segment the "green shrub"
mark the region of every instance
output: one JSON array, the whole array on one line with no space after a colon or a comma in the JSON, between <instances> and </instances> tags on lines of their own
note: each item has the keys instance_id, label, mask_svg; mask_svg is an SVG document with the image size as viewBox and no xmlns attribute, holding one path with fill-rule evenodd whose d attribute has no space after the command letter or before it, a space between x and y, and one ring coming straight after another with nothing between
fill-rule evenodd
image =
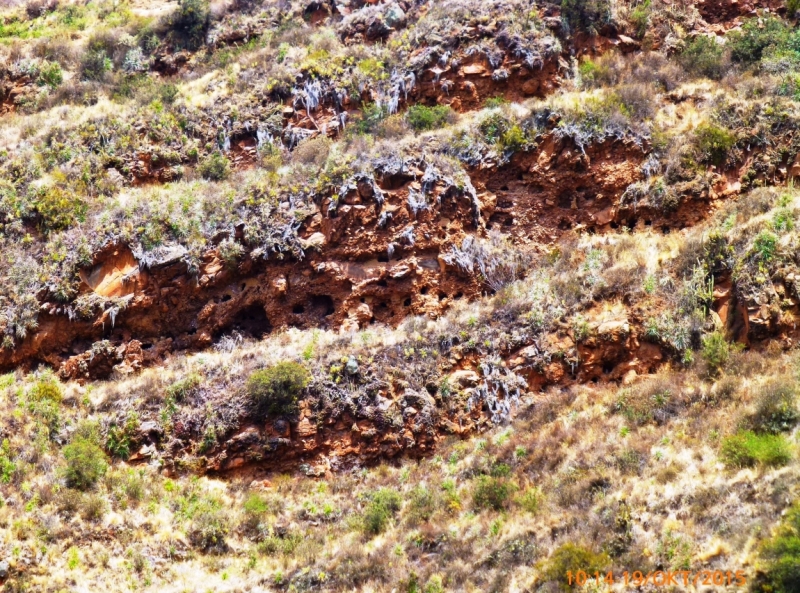
<instances>
[{"instance_id":1,"label":"green shrub","mask_svg":"<svg viewBox=\"0 0 800 593\"><path fill-rule=\"evenodd\" d=\"M102 80L108 72L112 70L113 66L112 60L108 56L105 49L88 49L81 60L80 69L80 75L83 80L98 81Z\"/></svg>"},{"instance_id":2,"label":"green shrub","mask_svg":"<svg viewBox=\"0 0 800 593\"><path fill-rule=\"evenodd\" d=\"M635 30L637 37L642 37L645 33L649 23L651 0L644 0L646 1L636 6L630 13L629 19Z\"/></svg>"},{"instance_id":3,"label":"green shrub","mask_svg":"<svg viewBox=\"0 0 800 593\"><path fill-rule=\"evenodd\" d=\"M429 521L438 508L441 499L430 489L424 486L418 486L411 491L408 502L406 512L407 517L410 523L415 524Z\"/></svg>"},{"instance_id":4,"label":"green shrub","mask_svg":"<svg viewBox=\"0 0 800 593\"><path fill-rule=\"evenodd\" d=\"M375 103L371 103L363 106L360 117L354 123L352 129L359 134L374 134L379 128L381 124L389 115L388 110L384 107Z\"/></svg>"},{"instance_id":5,"label":"green shrub","mask_svg":"<svg viewBox=\"0 0 800 593\"><path fill-rule=\"evenodd\" d=\"M521 128L517 125L513 125L503 133L500 139L500 144L505 150L516 151L524 147L526 140L525 134Z\"/></svg>"},{"instance_id":6,"label":"green shrub","mask_svg":"<svg viewBox=\"0 0 800 593\"><path fill-rule=\"evenodd\" d=\"M797 390L793 378L789 376L774 378L762 387L758 405L756 411L750 420L751 428L757 432L775 434L791 430L800 421L800 417L796 403Z\"/></svg>"},{"instance_id":7,"label":"green shrub","mask_svg":"<svg viewBox=\"0 0 800 593\"><path fill-rule=\"evenodd\" d=\"M712 374L718 373L729 359L732 351L732 347L727 341L723 333L716 331L707 335L702 338L702 356Z\"/></svg>"},{"instance_id":8,"label":"green shrub","mask_svg":"<svg viewBox=\"0 0 800 593\"><path fill-rule=\"evenodd\" d=\"M41 231L47 232L66 229L84 218L87 206L84 200L72 190L56 186L42 186L31 190L31 200L35 210L39 217Z\"/></svg>"},{"instance_id":9,"label":"green shrub","mask_svg":"<svg viewBox=\"0 0 800 593\"><path fill-rule=\"evenodd\" d=\"M207 157L198 165L198 171L203 178L218 181L228 178L230 174L230 161L223 155L219 152L215 152Z\"/></svg>"},{"instance_id":10,"label":"green shrub","mask_svg":"<svg viewBox=\"0 0 800 593\"><path fill-rule=\"evenodd\" d=\"M472 494L473 506L477 509L488 509L499 511L506 508L515 489L513 485L507 479L502 477L481 476L477 478Z\"/></svg>"},{"instance_id":11,"label":"green shrub","mask_svg":"<svg viewBox=\"0 0 800 593\"><path fill-rule=\"evenodd\" d=\"M524 510L532 514L536 514L540 508L543 495L541 489L537 487L527 487L516 498L516 503Z\"/></svg>"},{"instance_id":12,"label":"green shrub","mask_svg":"<svg viewBox=\"0 0 800 593\"><path fill-rule=\"evenodd\" d=\"M261 413L271 414L290 414L296 411L298 398L310 380L310 372L297 362L286 361L264 369L256 371L248 378L247 391L250 398Z\"/></svg>"},{"instance_id":13,"label":"green shrub","mask_svg":"<svg viewBox=\"0 0 800 593\"><path fill-rule=\"evenodd\" d=\"M684 68L691 73L700 76L704 76L713 79L720 79L724 73L724 54L723 47L711 37L706 35L697 35L685 48L681 53L679 57L679 61Z\"/></svg>"},{"instance_id":14,"label":"green shrub","mask_svg":"<svg viewBox=\"0 0 800 593\"><path fill-rule=\"evenodd\" d=\"M777 252L778 237L772 233L766 230L762 230L755 238L752 246L751 253L758 261L765 263L772 261L775 257Z\"/></svg>"},{"instance_id":15,"label":"green shrub","mask_svg":"<svg viewBox=\"0 0 800 593\"><path fill-rule=\"evenodd\" d=\"M723 440L721 452L721 459L727 466L736 468L745 467L751 467L756 465L773 466L783 466L792 458L789 443L783 435L763 434L757 434L751 431L740 431Z\"/></svg>"},{"instance_id":16,"label":"green shrub","mask_svg":"<svg viewBox=\"0 0 800 593\"><path fill-rule=\"evenodd\" d=\"M57 379L51 374L46 374L39 378L31 388L28 394L29 398L33 401L39 402L44 401L49 401L59 405L63 398L63 389Z\"/></svg>"},{"instance_id":17,"label":"green shrub","mask_svg":"<svg viewBox=\"0 0 800 593\"><path fill-rule=\"evenodd\" d=\"M180 0L178 8L171 16L169 23L172 28L187 47L191 49L199 47L204 41L205 33L209 25L210 10L207 0Z\"/></svg>"},{"instance_id":18,"label":"green shrub","mask_svg":"<svg viewBox=\"0 0 800 593\"><path fill-rule=\"evenodd\" d=\"M410 107L406 113L406 121L413 130L418 131L423 131L441 128L448 123L452 123L455 118L455 114L449 105L439 105L432 107L418 104Z\"/></svg>"},{"instance_id":19,"label":"green shrub","mask_svg":"<svg viewBox=\"0 0 800 593\"><path fill-rule=\"evenodd\" d=\"M596 572L604 573L612 561L606 553L596 553L589 549L573 543L566 543L557 548L542 566L542 574L545 580L558 583L562 590L568 590L572 589L567 580L567 572L577 573L577 571L583 571L591 576Z\"/></svg>"},{"instance_id":20,"label":"green shrub","mask_svg":"<svg viewBox=\"0 0 800 593\"><path fill-rule=\"evenodd\" d=\"M759 62L769 51L773 51L786 45L789 40L791 31L781 19L774 17L763 18L759 17L747 20L740 29L728 33L726 44L730 47L731 59L735 62L750 65Z\"/></svg>"},{"instance_id":21,"label":"green shrub","mask_svg":"<svg viewBox=\"0 0 800 593\"><path fill-rule=\"evenodd\" d=\"M364 532L370 535L377 535L383 533L388 526L389 522L397 513L400 509L402 501L400 494L389 488L381 488L372 494L364 512L362 518L362 528Z\"/></svg>"},{"instance_id":22,"label":"green shrub","mask_svg":"<svg viewBox=\"0 0 800 593\"><path fill-rule=\"evenodd\" d=\"M568 27L574 31L586 31L593 35L597 34L602 26L608 24L612 21L612 16L611 3L607 0L561 0L561 10L562 20L566 23Z\"/></svg>"},{"instance_id":23,"label":"green shrub","mask_svg":"<svg viewBox=\"0 0 800 593\"><path fill-rule=\"evenodd\" d=\"M508 104L510 102L502 96L497 96L488 98L485 102L484 107L488 109L496 109Z\"/></svg>"},{"instance_id":24,"label":"green shrub","mask_svg":"<svg viewBox=\"0 0 800 593\"><path fill-rule=\"evenodd\" d=\"M718 166L722 165L725 161L729 152L736 142L736 138L734 134L725 129L710 123L704 123L699 125L695 131L695 141L700 154L700 161Z\"/></svg>"},{"instance_id":25,"label":"green shrub","mask_svg":"<svg viewBox=\"0 0 800 593\"><path fill-rule=\"evenodd\" d=\"M225 537L229 531L229 524L227 514L218 501L211 499L202 499L198 504L187 532L188 539L192 546L205 551L214 550L224 550L226 546Z\"/></svg>"},{"instance_id":26,"label":"green shrub","mask_svg":"<svg viewBox=\"0 0 800 593\"><path fill-rule=\"evenodd\" d=\"M800 0L787 0L786 7L787 5L787 16L790 18L795 18L800 10Z\"/></svg>"},{"instance_id":27,"label":"green shrub","mask_svg":"<svg viewBox=\"0 0 800 593\"><path fill-rule=\"evenodd\" d=\"M10 483L17 469L16 463L14 461L14 456L11 450L9 439L5 438L0 446L0 482L6 484Z\"/></svg>"},{"instance_id":28,"label":"green shrub","mask_svg":"<svg viewBox=\"0 0 800 593\"><path fill-rule=\"evenodd\" d=\"M660 425L676 413L678 395L676 386L661 377L656 377L633 388L623 390L614 404L612 408L615 412L619 412L629 421L638 425L643 425L653 421Z\"/></svg>"},{"instance_id":29,"label":"green shrub","mask_svg":"<svg viewBox=\"0 0 800 593\"><path fill-rule=\"evenodd\" d=\"M63 395L61 385L53 375L48 373L40 377L28 392L27 397L27 408L41 424L47 427L50 435L54 435L59 430L60 424L60 406Z\"/></svg>"},{"instance_id":30,"label":"green shrub","mask_svg":"<svg viewBox=\"0 0 800 593\"><path fill-rule=\"evenodd\" d=\"M598 83L601 78L605 78L607 73L604 65L599 62L586 58L580 63L578 70L581 80L584 86L591 87Z\"/></svg>"},{"instance_id":31,"label":"green shrub","mask_svg":"<svg viewBox=\"0 0 800 593\"><path fill-rule=\"evenodd\" d=\"M763 543L760 550L760 556L762 563L753 586L753 590L765 593L792 593L800 590L800 503L795 502L793 506L788 510L775 534Z\"/></svg>"},{"instance_id":32,"label":"green shrub","mask_svg":"<svg viewBox=\"0 0 800 593\"><path fill-rule=\"evenodd\" d=\"M177 402L181 402L201 384L202 378L196 373L192 373L186 377L171 384L166 390L167 397Z\"/></svg>"},{"instance_id":33,"label":"green shrub","mask_svg":"<svg viewBox=\"0 0 800 593\"><path fill-rule=\"evenodd\" d=\"M66 481L69 486L82 490L90 489L106 472L107 466L104 452L92 439L78 438L63 448L63 454L66 461L66 466L64 473Z\"/></svg>"},{"instance_id":34,"label":"green shrub","mask_svg":"<svg viewBox=\"0 0 800 593\"><path fill-rule=\"evenodd\" d=\"M60 65L56 62L45 61L40 67L37 79L37 84L40 86L48 86L51 88L57 88L63 81L63 73Z\"/></svg>"},{"instance_id":35,"label":"green shrub","mask_svg":"<svg viewBox=\"0 0 800 593\"><path fill-rule=\"evenodd\" d=\"M132 412L127 415L124 423L121 425L112 424L107 431L106 449L112 457L117 457L123 459L127 459L131 453L131 448L138 432L139 424L139 417L136 412Z\"/></svg>"}]
</instances>

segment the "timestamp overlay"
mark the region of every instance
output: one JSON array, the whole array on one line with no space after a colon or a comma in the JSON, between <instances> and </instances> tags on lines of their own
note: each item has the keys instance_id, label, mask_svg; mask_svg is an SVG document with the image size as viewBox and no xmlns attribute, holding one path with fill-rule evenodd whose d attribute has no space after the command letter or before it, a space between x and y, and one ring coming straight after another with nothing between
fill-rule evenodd
<instances>
[{"instance_id":1,"label":"timestamp overlay","mask_svg":"<svg viewBox=\"0 0 800 593\"><path fill-rule=\"evenodd\" d=\"M565 579L568 585L578 587L591 584L621 585L640 587L648 585L658 587L736 586L744 587L748 581L745 571L708 570L692 571L688 570L668 571L658 571L588 572L579 570L566 572Z\"/></svg>"}]
</instances>

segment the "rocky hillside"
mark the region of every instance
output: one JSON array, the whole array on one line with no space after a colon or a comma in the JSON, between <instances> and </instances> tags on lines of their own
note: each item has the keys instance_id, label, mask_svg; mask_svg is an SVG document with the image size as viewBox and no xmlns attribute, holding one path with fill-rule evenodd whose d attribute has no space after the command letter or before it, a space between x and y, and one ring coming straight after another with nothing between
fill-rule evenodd
<instances>
[{"instance_id":1,"label":"rocky hillside","mask_svg":"<svg viewBox=\"0 0 800 593\"><path fill-rule=\"evenodd\" d=\"M800 37L798 0L609 2L605 0L279 1L0 1L0 360L0 581L7 591L458 591L661 590L647 575L656 571L712 572L678 591L800 591L798 476L800 265L800 191ZM581 569L593 578L582 588L568 579ZM640 582L623 583L624 572L643 572Z\"/></svg>"}]
</instances>

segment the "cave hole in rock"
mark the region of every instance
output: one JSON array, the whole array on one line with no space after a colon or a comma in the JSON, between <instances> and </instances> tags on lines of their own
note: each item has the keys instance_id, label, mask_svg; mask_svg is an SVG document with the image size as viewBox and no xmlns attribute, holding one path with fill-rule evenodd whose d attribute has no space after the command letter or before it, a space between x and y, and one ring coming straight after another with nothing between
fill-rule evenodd
<instances>
[{"instance_id":1,"label":"cave hole in rock","mask_svg":"<svg viewBox=\"0 0 800 593\"><path fill-rule=\"evenodd\" d=\"M445 299L447 296L445 292L440 291L438 294L438 298L440 301Z\"/></svg>"},{"instance_id":2,"label":"cave hole in rock","mask_svg":"<svg viewBox=\"0 0 800 593\"><path fill-rule=\"evenodd\" d=\"M429 287L425 286L423 286L420 291L421 294L423 295L427 295L429 291Z\"/></svg>"},{"instance_id":3,"label":"cave hole in rock","mask_svg":"<svg viewBox=\"0 0 800 593\"><path fill-rule=\"evenodd\" d=\"M359 299L361 303L365 303L366 302L366 298L362 296L363 297L359 297L361 298Z\"/></svg>"},{"instance_id":4,"label":"cave hole in rock","mask_svg":"<svg viewBox=\"0 0 800 593\"><path fill-rule=\"evenodd\" d=\"M301 304L297 304L293 306L292 311L293 314L303 314L305 311L305 307Z\"/></svg>"},{"instance_id":5,"label":"cave hole in rock","mask_svg":"<svg viewBox=\"0 0 800 593\"><path fill-rule=\"evenodd\" d=\"M613 220L610 224L611 228L616 230L617 229L619 228L619 225L614 221Z\"/></svg>"},{"instance_id":6,"label":"cave hole in rock","mask_svg":"<svg viewBox=\"0 0 800 593\"><path fill-rule=\"evenodd\" d=\"M464 296L462 292L458 292L453 296L454 300L460 300Z\"/></svg>"},{"instance_id":7,"label":"cave hole in rock","mask_svg":"<svg viewBox=\"0 0 800 593\"><path fill-rule=\"evenodd\" d=\"M242 291L246 290L246 283L242 283L240 286L240 290Z\"/></svg>"},{"instance_id":8,"label":"cave hole in rock","mask_svg":"<svg viewBox=\"0 0 800 593\"><path fill-rule=\"evenodd\" d=\"M231 300L232 299L232 295L228 294L224 294L221 299L221 302L227 302Z\"/></svg>"},{"instance_id":9,"label":"cave hole in rock","mask_svg":"<svg viewBox=\"0 0 800 593\"><path fill-rule=\"evenodd\" d=\"M238 311L229 324L223 329L227 331L235 330L259 339L262 335L270 332L272 328L262 304L255 303Z\"/></svg>"},{"instance_id":10,"label":"cave hole in rock","mask_svg":"<svg viewBox=\"0 0 800 593\"><path fill-rule=\"evenodd\" d=\"M377 258L378 262L385 263L389 261L389 259L388 255L385 251L378 254Z\"/></svg>"},{"instance_id":11,"label":"cave hole in rock","mask_svg":"<svg viewBox=\"0 0 800 593\"><path fill-rule=\"evenodd\" d=\"M334 313L335 311L335 306L333 298L328 295L311 295L310 300L310 308L315 315L326 317Z\"/></svg>"},{"instance_id":12,"label":"cave hole in rock","mask_svg":"<svg viewBox=\"0 0 800 593\"><path fill-rule=\"evenodd\" d=\"M634 229L636 226L638 221L634 218L630 218L627 223L627 227L630 229Z\"/></svg>"},{"instance_id":13,"label":"cave hole in rock","mask_svg":"<svg viewBox=\"0 0 800 593\"><path fill-rule=\"evenodd\" d=\"M517 175L517 180L522 181L524 180L524 173L521 171L519 171Z\"/></svg>"},{"instance_id":14,"label":"cave hole in rock","mask_svg":"<svg viewBox=\"0 0 800 593\"><path fill-rule=\"evenodd\" d=\"M507 185L503 185L500 189L502 190L500 191L509 191L509 187Z\"/></svg>"},{"instance_id":15,"label":"cave hole in rock","mask_svg":"<svg viewBox=\"0 0 800 593\"><path fill-rule=\"evenodd\" d=\"M403 305L406 307L410 307L412 302L410 297L408 298L407 298L403 301Z\"/></svg>"},{"instance_id":16,"label":"cave hole in rock","mask_svg":"<svg viewBox=\"0 0 800 593\"><path fill-rule=\"evenodd\" d=\"M652 226L652 220L648 219L646 219L644 224L646 225L644 226Z\"/></svg>"},{"instance_id":17,"label":"cave hole in rock","mask_svg":"<svg viewBox=\"0 0 800 593\"><path fill-rule=\"evenodd\" d=\"M604 374L608 374L612 373L615 367L616 366L612 363L604 363L602 367L602 371Z\"/></svg>"},{"instance_id":18,"label":"cave hole in rock","mask_svg":"<svg viewBox=\"0 0 800 593\"><path fill-rule=\"evenodd\" d=\"M669 226L665 225L661 228L663 234L669 234L671 229L670 228Z\"/></svg>"},{"instance_id":19,"label":"cave hole in rock","mask_svg":"<svg viewBox=\"0 0 800 593\"><path fill-rule=\"evenodd\" d=\"M376 282L377 286L382 287L387 287L388 285L387 281L385 279L381 279Z\"/></svg>"}]
</instances>

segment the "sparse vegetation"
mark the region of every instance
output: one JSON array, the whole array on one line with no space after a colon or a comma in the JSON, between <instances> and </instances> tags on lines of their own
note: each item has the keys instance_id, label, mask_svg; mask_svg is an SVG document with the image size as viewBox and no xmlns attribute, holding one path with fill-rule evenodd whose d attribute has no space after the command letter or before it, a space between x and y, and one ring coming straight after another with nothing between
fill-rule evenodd
<instances>
[{"instance_id":1,"label":"sparse vegetation","mask_svg":"<svg viewBox=\"0 0 800 593\"><path fill-rule=\"evenodd\" d=\"M0 523L7 532L8 590L86 590L486 591L563 589L566 571L691 570L744 566L756 591L796 590L796 492L798 258L797 143L800 47L795 4L755 15L686 4L565 0L558 6L526 2L351 3L344 12L322 4L183 1L174 4L36 1L0 6L0 366L11 372L0 377Z\"/></svg>"}]
</instances>

